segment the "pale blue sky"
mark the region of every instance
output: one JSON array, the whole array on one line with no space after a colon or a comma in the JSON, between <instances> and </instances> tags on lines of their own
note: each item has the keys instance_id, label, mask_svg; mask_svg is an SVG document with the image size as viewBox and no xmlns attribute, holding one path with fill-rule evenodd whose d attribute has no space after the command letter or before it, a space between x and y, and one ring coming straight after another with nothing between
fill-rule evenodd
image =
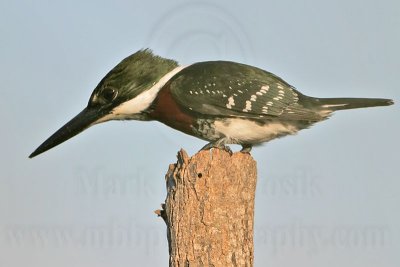
<instances>
[{"instance_id":1,"label":"pale blue sky","mask_svg":"<svg viewBox=\"0 0 400 267\"><path fill-rule=\"evenodd\" d=\"M32 160L27 156L44 140L85 106L93 89L104 75L123 58L141 48L150 47L158 54L175 59L183 64L218 59L238 61L260 67L278 75L307 95L323 97L387 97L399 102L400 38L400 2L395 0L371 1L357 0L321 1L120 1L2 1L0 5L0 86L2 103L0 107L2 130L0 161L0 267L161 266L168 266L168 253L164 223L152 213L166 197L164 175L180 147L192 154L204 145L203 141L185 135L156 122L111 122L93 127L65 143ZM255 266L314 266L389 267L400 266L399 176L397 169L399 162L399 109L397 105L389 107L339 112L329 120L295 136L275 141L255 149L252 154L258 163L259 175L256 205Z\"/></svg>"}]
</instances>

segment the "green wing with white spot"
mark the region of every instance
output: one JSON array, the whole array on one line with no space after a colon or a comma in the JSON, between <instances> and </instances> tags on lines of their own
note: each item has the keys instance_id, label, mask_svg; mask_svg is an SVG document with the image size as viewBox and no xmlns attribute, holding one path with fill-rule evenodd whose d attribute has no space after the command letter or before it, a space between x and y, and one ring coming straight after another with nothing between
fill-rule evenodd
<instances>
[{"instance_id":1,"label":"green wing with white spot","mask_svg":"<svg viewBox=\"0 0 400 267\"><path fill-rule=\"evenodd\" d=\"M301 94L283 80L273 74L252 66L232 62L220 61L210 61L197 63L185 68L170 80L169 85L172 95L179 105L193 112L208 115L227 117L241 117L259 119L269 119L278 117L289 120L298 120L317 121L323 118L315 111L307 108L306 101L301 102L309 97L305 96Z\"/></svg>"}]
</instances>

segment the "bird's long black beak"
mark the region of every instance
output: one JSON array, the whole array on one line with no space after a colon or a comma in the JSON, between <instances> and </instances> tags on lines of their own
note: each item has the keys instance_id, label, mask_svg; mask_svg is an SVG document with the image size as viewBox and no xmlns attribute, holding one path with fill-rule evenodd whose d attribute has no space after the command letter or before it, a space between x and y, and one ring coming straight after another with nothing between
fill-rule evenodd
<instances>
[{"instance_id":1,"label":"bird's long black beak","mask_svg":"<svg viewBox=\"0 0 400 267\"><path fill-rule=\"evenodd\" d=\"M85 109L81 111L81 112L62 127L52 135L44 142L31 154L30 154L29 158L32 158L52 148L69 139L78 134L89 127L100 118L106 114L103 112L99 112L99 109L86 107Z\"/></svg>"}]
</instances>

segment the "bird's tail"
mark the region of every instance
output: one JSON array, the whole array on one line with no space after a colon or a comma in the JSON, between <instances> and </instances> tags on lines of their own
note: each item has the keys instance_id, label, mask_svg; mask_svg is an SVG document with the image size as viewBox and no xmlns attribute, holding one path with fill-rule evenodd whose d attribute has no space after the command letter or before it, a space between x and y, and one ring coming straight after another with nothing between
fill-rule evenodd
<instances>
[{"instance_id":1,"label":"bird's tail","mask_svg":"<svg viewBox=\"0 0 400 267\"><path fill-rule=\"evenodd\" d=\"M335 111L340 110L351 109L371 107L382 106L388 106L394 104L394 101L390 99L368 98L318 98L317 100L321 109L324 110Z\"/></svg>"}]
</instances>

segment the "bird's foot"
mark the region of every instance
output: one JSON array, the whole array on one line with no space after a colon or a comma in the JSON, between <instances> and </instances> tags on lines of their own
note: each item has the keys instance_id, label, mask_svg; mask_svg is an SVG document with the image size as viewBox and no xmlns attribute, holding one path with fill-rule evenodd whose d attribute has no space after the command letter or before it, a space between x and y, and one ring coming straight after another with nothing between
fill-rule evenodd
<instances>
[{"instance_id":1,"label":"bird's foot","mask_svg":"<svg viewBox=\"0 0 400 267\"><path fill-rule=\"evenodd\" d=\"M215 142L211 142L205 145L201 150L209 150L213 148L221 149L227 152L232 155L233 153L229 146L228 147L225 143L226 140L224 139L220 139Z\"/></svg>"},{"instance_id":2,"label":"bird's foot","mask_svg":"<svg viewBox=\"0 0 400 267\"><path fill-rule=\"evenodd\" d=\"M250 153L252 149L252 145L250 144L243 144L242 146L242 150L241 148L240 152L245 153L251 154Z\"/></svg>"}]
</instances>

